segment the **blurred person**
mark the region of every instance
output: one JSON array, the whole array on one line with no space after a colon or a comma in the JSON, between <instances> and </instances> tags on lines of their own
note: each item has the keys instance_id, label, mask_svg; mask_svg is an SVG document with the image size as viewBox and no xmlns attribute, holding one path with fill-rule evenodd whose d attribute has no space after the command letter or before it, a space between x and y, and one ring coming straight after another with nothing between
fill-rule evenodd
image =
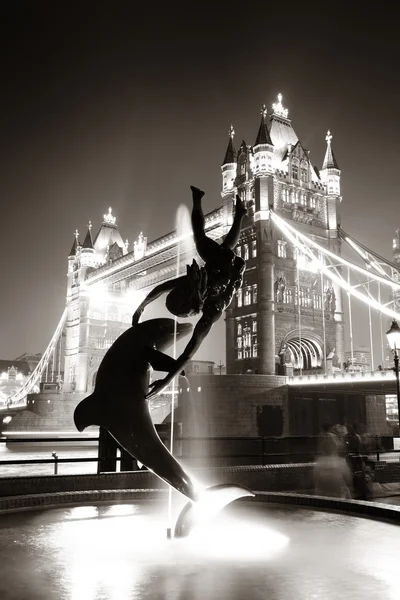
<instances>
[{"instance_id":1,"label":"blurred person","mask_svg":"<svg viewBox=\"0 0 400 600\"><path fill-rule=\"evenodd\" d=\"M321 496L325 496L343 498L351 498L352 475L349 467L345 459L339 455L341 447L336 435L329 429L326 433L320 446L321 454L317 458L314 470L315 494Z\"/></svg>"}]
</instances>

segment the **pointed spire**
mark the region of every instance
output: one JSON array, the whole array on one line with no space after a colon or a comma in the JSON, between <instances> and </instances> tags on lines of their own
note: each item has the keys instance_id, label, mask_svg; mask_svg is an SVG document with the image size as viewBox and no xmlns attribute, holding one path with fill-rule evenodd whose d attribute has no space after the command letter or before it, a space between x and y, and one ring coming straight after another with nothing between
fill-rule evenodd
<instances>
[{"instance_id":1,"label":"pointed spire","mask_svg":"<svg viewBox=\"0 0 400 600\"><path fill-rule=\"evenodd\" d=\"M235 133L235 132L232 125L230 127L229 136L229 140L225 156L223 163L223 165L227 164L231 164L236 162L236 151L234 145L233 140Z\"/></svg>"},{"instance_id":2,"label":"pointed spire","mask_svg":"<svg viewBox=\"0 0 400 600\"><path fill-rule=\"evenodd\" d=\"M339 169L338 165L335 158L332 150L331 145L332 136L329 130L328 131L326 136L327 146L324 162L322 167L323 169L330 168Z\"/></svg>"},{"instance_id":3,"label":"pointed spire","mask_svg":"<svg viewBox=\"0 0 400 600\"><path fill-rule=\"evenodd\" d=\"M91 221L89 221L88 226L88 230L82 246L85 249L94 249L93 246L93 242L91 234L91 230L92 226Z\"/></svg>"},{"instance_id":4,"label":"pointed spire","mask_svg":"<svg viewBox=\"0 0 400 600\"><path fill-rule=\"evenodd\" d=\"M79 234L79 233L77 229L75 231L75 238L70 252L68 256L75 256L76 254L77 249L79 245L79 240L78 242Z\"/></svg>"},{"instance_id":5,"label":"pointed spire","mask_svg":"<svg viewBox=\"0 0 400 600\"><path fill-rule=\"evenodd\" d=\"M267 111L265 104L263 104L261 110L261 121L259 129L254 147L263 144L267 144L272 145L272 143L265 119Z\"/></svg>"}]
</instances>

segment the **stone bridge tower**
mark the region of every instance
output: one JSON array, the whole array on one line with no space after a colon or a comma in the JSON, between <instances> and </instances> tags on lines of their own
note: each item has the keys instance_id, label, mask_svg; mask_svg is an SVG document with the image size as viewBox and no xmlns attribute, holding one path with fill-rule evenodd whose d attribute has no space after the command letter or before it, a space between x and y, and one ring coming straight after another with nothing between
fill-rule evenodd
<instances>
[{"instance_id":1,"label":"stone bridge tower","mask_svg":"<svg viewBox=\"0 0 400 600\"><path fill-rule=\"evenodd\" d=\"M340 254L340 240L338 236L340 193L340 171L332 150L330 131L326 136L327 148L321 171L311 163L309 153L302 145L296 134L279 94L268 123L266 106L262 106L260 126L253 147L242 141L237 152L234 146L232 127L222 169L222 198L233 200L237 192L244 201L249 211L236 252L246 260L247 266L243 286L227 312L226 321L227 373L283 374L293 369L296 374L326 369L327 356L338 368L344 359L343 318L341 290L315 272L310 261L288 242L270 219L270 208L320 245Z\"/></svg>"}]
</instances>

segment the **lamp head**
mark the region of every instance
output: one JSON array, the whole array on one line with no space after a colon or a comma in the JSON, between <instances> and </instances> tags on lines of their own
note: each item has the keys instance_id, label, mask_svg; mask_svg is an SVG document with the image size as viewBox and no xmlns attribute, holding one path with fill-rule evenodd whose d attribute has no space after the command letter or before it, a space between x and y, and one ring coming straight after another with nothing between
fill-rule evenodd
<instances>
[{"instance_id":1,"label":"lamp head","mask_svg":"<svg viewBox=\"0 0 400 600\"><path fill-rule=\"evenodd\" d=\"M393 320L390 328L386 333L387 339L389 344L392 351L400 350L400 328L396 320Z\"/></svg>"}]
</instances>

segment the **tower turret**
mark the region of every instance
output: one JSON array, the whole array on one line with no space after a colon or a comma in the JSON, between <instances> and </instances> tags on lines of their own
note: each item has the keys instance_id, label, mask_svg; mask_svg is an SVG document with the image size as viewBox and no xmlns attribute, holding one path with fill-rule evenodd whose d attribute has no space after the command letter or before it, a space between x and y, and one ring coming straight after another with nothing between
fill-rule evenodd
<instances>
[{"instance_id":1,"label":"tower turret","mask_svg":"<svg viewBox=\"0 0 400 600\"><path fill-rule=\"evenodd\" d=\"M77 252L79 248L79 233L76 229L75 234L74 241L68 256L68 270L67 274L68 276L68 280L67 295L70 296L73 282L74 274L76 270Z\"/></svg>"},{"instance_id":2,"label":"tower turret","mask_svg":"<svg viewBox=\"0 0 400 600\"><path fill-rule=\"evenodd\" d=\"M340 171L332 149L331 140L332 142L332 136L329 130L328 131L326 137L327 146L323 166L320 172L320 176L323 183L325 184L327 193L327 207L328 229L337 229L338 219L338 205L341 200L340 193Z\"/></svg>"},{"instance_id":3,"label":"tower turret","mask_svg":"<svg viewBox=\"0 0 400 600\"><path fill-rule=\"evenodd\" d=\"M265 104L261 107L261 121L257 136L253 150L254 154L253 171L255 177L259 177L268 173L272 173L272 160L274 149L267 126L266 121L267 110Z\"/></svg>"},{"instance_id":4,"label":"tower turret","mask_svg":"<svg viewBox=\"0 0 400 600\"><path fill-rule=\"evenodd\" d=\"M333 152L331 143L332 137L331 132L328 130L326 137L327 145L323 166L320 172L322 181L326 184L328 195L340 196L340 170Z\"/></svg>"},{"instance_id":5,"label":"tower turret","mask_svg":"<svg viewBox=\"0 0 400 600\"><path fill-rule=\"evenodd\" d=\"M95 267L97 263L96 252L94 248L93 243L91 232L92 225L90 220L88 224L88 229L83 243L81 249L80 255L81 261L81 267Z\"/></svg>"},{"instance_id":6,"label":"tower turret","mask_svg":"<svg viewBox=\"0 0 400 600\"><path fill-rule=\"evenodd\" d=\"M234 146L233 139L235 134L232 124L229 133L229 140L223 163L221 167L222 173L222 197L229 193L233 190L236 174L236 151Z\"/></svg>"}]
</instances>

